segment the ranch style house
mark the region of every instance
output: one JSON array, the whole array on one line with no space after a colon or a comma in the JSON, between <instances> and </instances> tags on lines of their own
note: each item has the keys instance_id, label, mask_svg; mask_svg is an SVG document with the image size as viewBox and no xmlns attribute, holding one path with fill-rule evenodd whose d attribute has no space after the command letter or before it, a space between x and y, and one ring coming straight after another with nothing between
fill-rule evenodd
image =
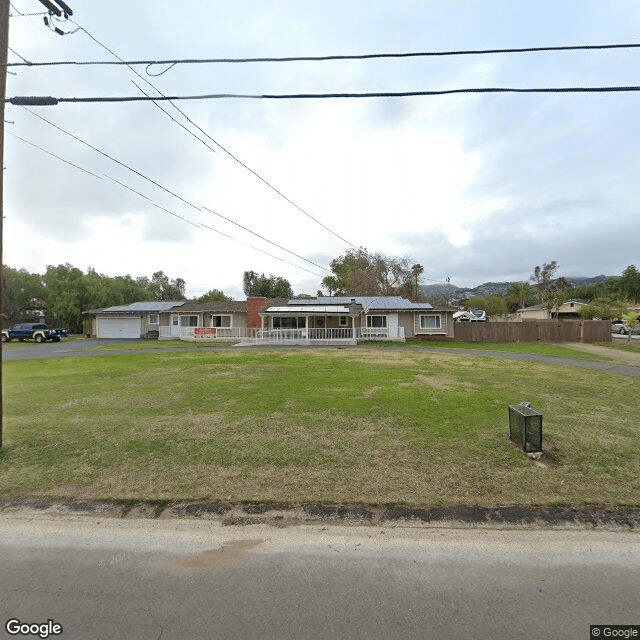
<instances>
[{"instance_id":1,"label":"ranch style house","mask_svg":"<svg viewBox=\"0 0 640 640\"><path fill-rule=\"evenodd\" d=\"M251 297L244 301L144 301L88 311L91 320L86 329L87 336L98 338L144 338L164 340L174 339L208 342L234 342L264 344L355 344L362 340L383 340L400 341L419 336L453 337L453 308L437 309L427 302L414 302L398 296L346 296L284 299L269 299L261 297Z\"/></svg>"}]
</instances>

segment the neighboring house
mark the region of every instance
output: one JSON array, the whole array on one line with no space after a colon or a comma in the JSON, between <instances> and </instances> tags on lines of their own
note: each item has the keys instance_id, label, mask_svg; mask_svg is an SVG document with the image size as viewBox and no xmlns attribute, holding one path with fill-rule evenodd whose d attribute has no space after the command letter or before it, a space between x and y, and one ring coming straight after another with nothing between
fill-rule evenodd
<instances>
[{"instance_id":1,"label":"neighboring house","mask_svg":"<svg viewBox=\"0 0 640 640\"><path fill-rule=\"evenodd\" d=\"M580 309L587 305L586 303L579 300L568 300L561 305L558 309L554 308L550 313L544 304L537 305L517 310L513 316L519 320L539 320L562 319L581 319L580 313Z\"/></svg>"},{"instance_id":2,"label":"neighboring house","mask_svg":"<svg viewBox=\"0 0 640 640\"><path fill-rule=\"evenodd\" d=\"M421 336L438 336L453 337L453 309L434 309L429 303L415 303L400 297L325 297L306 299L270 299L254 297L244 301L199 302L195 301L139 302L87 312L93 316L90 336L100 338L141 338L178 339L196 341L242 341L261 343L319 344L346 343L352 344L364 339L397 340Z\"/></svg>"}]
</instances>

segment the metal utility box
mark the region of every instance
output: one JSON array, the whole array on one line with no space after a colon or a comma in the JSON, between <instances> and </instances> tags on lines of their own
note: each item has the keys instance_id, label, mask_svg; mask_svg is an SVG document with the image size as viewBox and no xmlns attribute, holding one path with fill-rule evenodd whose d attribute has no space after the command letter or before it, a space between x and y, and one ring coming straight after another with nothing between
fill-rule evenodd
<instances>
[{"instance_id":1,"label":"metal utility box","mask_svg":"<svg viewBox=\"0 0 640 640\"><path fill-rule=\"evenodd\" d=\"M531 408L530 404L524 402L518 405L508 407L509 422L509 438L520 446L525 453L542 452L542 415Z\"/></svg>"}]
</instances>

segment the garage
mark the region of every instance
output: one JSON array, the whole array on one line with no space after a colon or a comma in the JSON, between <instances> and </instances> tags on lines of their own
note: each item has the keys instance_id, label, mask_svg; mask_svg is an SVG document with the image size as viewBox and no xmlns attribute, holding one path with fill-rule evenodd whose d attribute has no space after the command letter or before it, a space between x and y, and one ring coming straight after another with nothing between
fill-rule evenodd
<instances>
[{"instance_id":1,"label":"garage","mask_svg":"<svg viewBox=\"0 0 640 640\"><path fill-rule=\"evenodd\" d=\"M96 338L134 338L139 339L141 336L141 317L96 317Z\"/></svg>"}]
</instances>

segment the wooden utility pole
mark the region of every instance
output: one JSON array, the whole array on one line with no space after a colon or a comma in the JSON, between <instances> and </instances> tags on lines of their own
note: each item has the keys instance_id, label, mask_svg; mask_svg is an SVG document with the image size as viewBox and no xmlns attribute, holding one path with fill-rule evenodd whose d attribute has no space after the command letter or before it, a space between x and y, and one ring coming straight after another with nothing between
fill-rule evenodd
<instances>
[{"instance_id":1,"label":"wooden utility pole","mask_svg":"<svg viewBox=\"0 0 640 640\"><path fill-rule=\"evenodd\" d=\"M3 245L4 193L4 134L6 85L8 52L10 0L0 0L0 170L0 296L0 324L3 317L2 296L4 285ZM2 345L0 341L0 450L3 444L3 402Z\"/></svg>"}]
</instances>

